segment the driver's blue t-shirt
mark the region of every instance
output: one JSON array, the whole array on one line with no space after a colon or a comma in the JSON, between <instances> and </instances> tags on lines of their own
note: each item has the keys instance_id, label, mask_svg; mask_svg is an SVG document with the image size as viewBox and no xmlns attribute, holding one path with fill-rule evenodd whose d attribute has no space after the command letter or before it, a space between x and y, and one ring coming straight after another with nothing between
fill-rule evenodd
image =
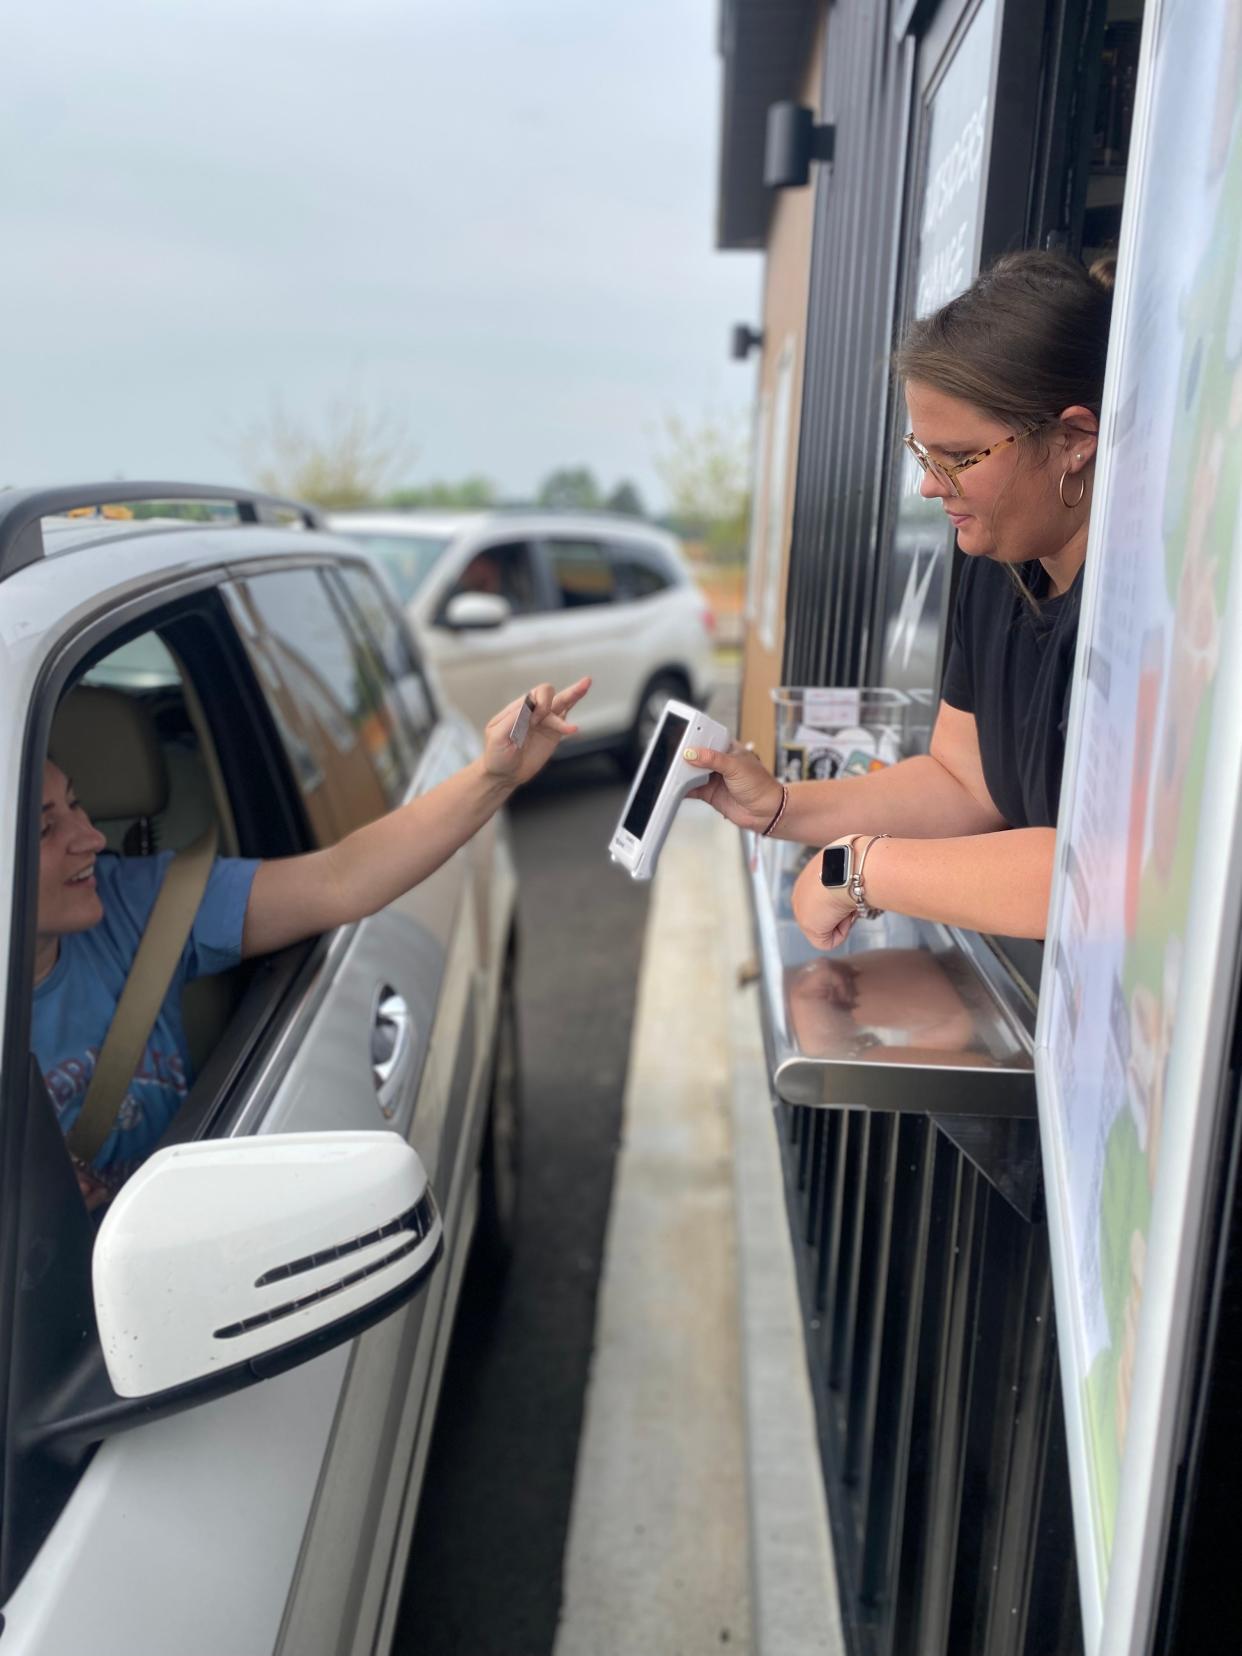
<instances>
[{"instance_id":1,"label":"driver's blue t-shirt","mask_svg":"<svg viewBox=\"0 0 1242 1656\"><path fill-rule=\"evenodd\" d=\"M85 1093L172 853L151 857L100 856L95 865L97 890L103 906L103 920L91 930L62 937L56 967L34 990L32 1042L63 1132L68 1133L80 1112ZM192 979L229 969L240 960L244 917L257 861L240 859L216 859L185 948L114 1127L91 1165L115 1188L150 1152L186 1097L192 1077L180 1006L182 986Z\"/></svg>"}]
</instances>

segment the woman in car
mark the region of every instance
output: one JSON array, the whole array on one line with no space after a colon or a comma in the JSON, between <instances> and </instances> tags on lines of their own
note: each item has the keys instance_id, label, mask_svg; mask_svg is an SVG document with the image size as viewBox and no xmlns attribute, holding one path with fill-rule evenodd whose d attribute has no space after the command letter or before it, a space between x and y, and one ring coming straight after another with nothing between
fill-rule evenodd
<instances>
[{"instance_id":1,"label":"woman in car","mask_svg":"<svg viewBox=\"0 0 1242 1656\"><path fill-rule=\"evenodd\" d=\"M548 683L531 692L530 727L521 746L509 738L521 699L494 716L485 729L482 756L429 792L348 835L331 848L275 860L216 859L177 970L115 1121L89 1166L74 1158L87 1206L98 1207L151 1152L186 1096L191 1075L179 1001L181 986L191 978L229 969L241 959L267 953L375 913L435 871L505 803L513 791L541 771L563 738L577 731L567 718L591 684L587 677L558 692ZM83 1106L90 1080L167 866L166 858L98 858L106 843L75 797L71 779L49 758L44 768L32 1041L63 1131L70 1134Z\"/></svg>"},{"instance_id":2,"label":"woman in car","mask_svg":"<svg viewBox=\"0 0 1242 1656\"><path fill-rule=\"evenodd\" d=\"M803 844L849 846L849 857L812 858L795 886L793 909L805 935L821 949L836 947L868 907L1008 936L1044 936L1053 868L1054 840L1110 318L1109 286L1069 259L1036 251L1005 256L939 311L914 323L895 358L913 425L905 441L922 469L921 493L940 500L965 555L949 655L930 751L864 777L781 785L751 753L687 752L689 762L715 774L694 792L735 824ZM862 869L852 888L823 881Z\"/></svg>"}]
</instances>

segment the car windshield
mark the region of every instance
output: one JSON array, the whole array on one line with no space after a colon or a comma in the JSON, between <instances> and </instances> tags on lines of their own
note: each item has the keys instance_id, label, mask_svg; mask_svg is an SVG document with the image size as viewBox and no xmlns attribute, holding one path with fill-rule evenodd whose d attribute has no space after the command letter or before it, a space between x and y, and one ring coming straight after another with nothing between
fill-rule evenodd
<instances>
[{"instance_id":1,"label":"car windshield","mask_svg":"<svg viewBox=\"0 0 1242 1656\"><path fill-rule=\"evenodd\" d=\"M347 531L347 537L378 557L392 581L402 602L407 604L419 590L436 561L450 543L447 537L416 534L401 534Z\"/></svg>"}]
</instances>

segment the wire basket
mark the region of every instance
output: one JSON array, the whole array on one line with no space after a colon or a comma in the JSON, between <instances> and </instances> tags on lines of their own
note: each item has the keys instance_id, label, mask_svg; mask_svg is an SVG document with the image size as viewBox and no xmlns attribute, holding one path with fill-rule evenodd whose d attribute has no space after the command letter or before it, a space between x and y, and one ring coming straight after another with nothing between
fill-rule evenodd
<instances>
[{"instance_id":1,"label":"wire basket","mask_svg":"<svg viewBox=\"0 0 1242 1656\"><path fill-rule=\"evenodd\" d=\"M783 782L830 779L840 776L862 776L896 762L910 751L912 699L906 692L885 688L779 687L771 691L776 719L776 776Z\"/></svg>"}]
</instances>

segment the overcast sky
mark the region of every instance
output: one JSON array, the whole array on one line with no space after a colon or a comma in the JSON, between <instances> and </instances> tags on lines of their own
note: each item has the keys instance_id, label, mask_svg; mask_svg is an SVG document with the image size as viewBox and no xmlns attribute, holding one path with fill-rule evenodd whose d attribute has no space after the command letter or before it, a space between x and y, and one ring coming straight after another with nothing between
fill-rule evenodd
<instances>
[{"instance_id":1,"label":"overcast sky","mask_svg":"<svg viewBox=\"0 0 1242 1656\"><path fill-rule=\"evenodd\" d=\"M212 481L238 478L232 440L279 401L316 425L341 393L401 414L420 450L409 481L484 472L510 494L528 494L553 466L588 463L606 486L627 475L656 503L662 496L650 463L662 416L727 415L749 407L754 368L727 359L729 324L757 318L760 270L757 256L713 251L719 111L716 0L125 0L8 0L0 17L6 87L0 110L0 337L3 341L0 485L142 474Z\"/></svg>"}]
</instances>

